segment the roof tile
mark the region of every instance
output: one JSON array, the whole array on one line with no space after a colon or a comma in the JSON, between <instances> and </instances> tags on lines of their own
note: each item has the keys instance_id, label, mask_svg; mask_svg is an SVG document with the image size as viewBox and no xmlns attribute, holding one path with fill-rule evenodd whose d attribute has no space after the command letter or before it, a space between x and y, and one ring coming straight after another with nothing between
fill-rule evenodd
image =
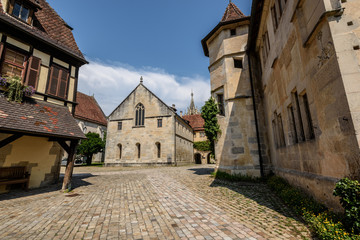
<instances>
[{"instance_id":1,"label":"roof tile","mask_svg":"<svg viewBox=\"0 0 360 240\"><path fill-rule=\"evenodd\" d=\"M205 123L203 118L202 118L201 114L196 114L194 115L186 115L182 116L182 118L188 121L190 125L195 131L204 130L204 123Z\"/></svg>"},{"instance_id":2,"label":"roof tile","mask_svg":"<svg viewBox=\"0 0 360 240\"><path fill-rule=\"evenodd\" d=\"M246 17L241 11L234 3L230 2L226 9L224 14L221 20L221 22L225 22L240 19Z\"/></svg>"},{"instance_id":3,"label":"roof tile","mask_svg":"<svg viewBox=\"0 0 360 240\"><path fill-rule=\"evenodd\" d=\"M69 139L80 139L85 138L85 136L70 113L67 107L30 99L20 104L12 102L8 102L6 98L0 95L0 130L34 134L42 136L44 135Z\"/></svg>"},{"instance_id":4,"label":"roof tile","mask_svg":"<svg viewBox=\"0 0 360 240\"><path fill-rule=\"evenodd\" d=\"M101 108L93 96L89 96L83 93L79 92L77 92L76 100L78 104L75 109L75 118L82 119L91 122L99 124L105 126L107 126L107 121L106 117Z\"/></svg>"}]
</instances>

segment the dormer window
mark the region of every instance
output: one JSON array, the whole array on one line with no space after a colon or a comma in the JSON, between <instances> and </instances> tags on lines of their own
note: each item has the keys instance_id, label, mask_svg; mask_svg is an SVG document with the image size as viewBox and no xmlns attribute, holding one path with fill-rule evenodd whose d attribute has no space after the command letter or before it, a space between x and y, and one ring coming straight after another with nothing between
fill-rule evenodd
<instances>
[{"instance_id":1,"label":"dormer window","mask_svg":"<svg viewBox=\"0 0 360 240\"><path fill-rule=\"evenodd\" d=\"M33 2L28 0L10 0L9 3L10 3L8 6L7 13L19 19L20 20L29 24L32 24L34 12L36 9L40 8L40 6L37 2Z\"/></svg>"},{"instance_id":2,"label":"dormer window","mask_svg":"<svg viewBox=\"0 0 360 240\"><path fill-rule=\"evenodd\" d=\"M25 7L24 5L19 3L20 2L15 2L14 7L12 13L12 15L26 22L28 21L29 13L30 12L29 8Z\"/></svg>"}]
</instances>

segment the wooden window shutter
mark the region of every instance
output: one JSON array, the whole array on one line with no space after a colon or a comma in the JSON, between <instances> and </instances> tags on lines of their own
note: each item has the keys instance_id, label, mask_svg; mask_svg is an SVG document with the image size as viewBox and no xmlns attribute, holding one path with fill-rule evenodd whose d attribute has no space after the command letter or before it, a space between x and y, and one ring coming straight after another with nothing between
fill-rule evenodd
<instances>
[{"instance_id":1,"label":"wooden window shutter","mask_svg":"<svg viewBox=\"0 0 360 240\"><path fill-rule=\"evenodd\" d=\"M29 66L25 81L25 83L27 86L31 86L35 88L36 90L38 81L40 71L41 63L41 59L33 56L31 56L29 60Z\"/></svg>"},{"instance_id":2,"label":"wooden window shutter","mask_svg":"<svg viewBox=\"0 0 360 240\"><path fill-rule=\"evenodd\" d=\"M62 98L65 98L67 94L67 88L69 76L69 72L64 70L61 70L60 78L59 80L60 82L59 87L58 96Z\"/></svg>"},{"instance_id":3,"label":"wooden window shutter","mask_svg":"<svg viewBox=\"0 0 360 240\"><path fill-rule=\"evenodd\" d=\"M48 89L48 93L54 95L58 94L57 93L58 80L60 72L58 68L54 67L51 68L50 77L50 81Z\"/></svg>"},{"instance_id":4,"label":"wooden window shutter","mask_svg":"<svg viewBox=\"0 0 360 240\"><path fill-rule=\"evenodd\" d=\"M4 51L4 43L1 42L0 45L0 61L2 56L2 55Z\"/></svg>"}]
</instances>

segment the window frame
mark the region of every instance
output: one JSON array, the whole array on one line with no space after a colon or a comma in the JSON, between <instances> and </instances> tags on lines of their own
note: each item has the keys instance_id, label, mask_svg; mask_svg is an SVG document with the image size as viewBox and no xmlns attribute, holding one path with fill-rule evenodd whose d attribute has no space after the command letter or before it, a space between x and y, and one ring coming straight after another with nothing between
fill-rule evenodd
<instances>
[{"instance_id":1,"label":"window frame","mask_svg":"<svg viewBox=\"0 0 360 240\"><path fill-rule=\"evenodd\" d=\"M68 91L70 79L70 70L55 63L52 63L50 67L48 78L47 86L46 91L47 94L56 97L58 97L62 99L66 99L68 96ZM53 78L53 73L55 67L59 72L57 79L56 93L55 94L51 93L51 90ZM63 71L67 73L67 76L65 90L64 96L60 96L59 94L62 78Z\"/></svg>"},{"instance_id":2,"label":"window frame","mask_svg":"<svg viewBox=\"0 0 360 240\"><path fill-rule=\"evenodd\" d=\"M137 127L141 127L145 126L145 107L142 103L138 103L135 108L135 126Z\"/></svg>"},{"instance_id":3,"label":"window frame","mask_svg":"<svg viewBox=\"0 0 360 240\"><path fill-rule=\"evenodd\" d=\"M161 123L163 123L162 119L157 119L157 126L158 128L162 128L163 124Z\"/></svg>"},{"instance_id":4,"label":"window frame","mask_svg":"<svg viewBox=\"0 0 360 240\"><path fill-rule=\"evenodd\" d=\"M120 131L121 131L123 126L121 125L123 125L121 120L120 122L119 120L117 130Z\"/></svg>"},{"instance_id":5,"label":"window frame","mask_svg":"<svg viewBox=\"0 0 360 240\"><path fill-rule=\"evenodd\" d=\"M17 68L21 68L22 69L21 78L20 76L22 83L24 83L26 75L29 57L29 53L21 49L19 49L15 47L8 46L8 44L3 44L3 50L1 56L1 76L4 66L4 64L7 64L13 66ZM22 66L14 63L12 63L6 60L6 55L8 51L14 52L16 54L24 56L23 64Z\"/></svg>"},{"instance_id":6,"label":"window frame","mask_svg":"<svg viewBox=\"0 0 360 240\"><path fill-rule=\"evenodd\" d=\"M31 6L23 0L10 0L9 3L7 13L13 17L21 21L30 25L32 24L34 9L35 11L34 7ZM28 14L26 20L25 20L20 17L19 16L21 16L21 11L24 7L25 8L28 10ZM18 16L16 15L14 13L15 6L16 4L20 5L20 9L19 14Z\"/></svg>"}]
</instances>

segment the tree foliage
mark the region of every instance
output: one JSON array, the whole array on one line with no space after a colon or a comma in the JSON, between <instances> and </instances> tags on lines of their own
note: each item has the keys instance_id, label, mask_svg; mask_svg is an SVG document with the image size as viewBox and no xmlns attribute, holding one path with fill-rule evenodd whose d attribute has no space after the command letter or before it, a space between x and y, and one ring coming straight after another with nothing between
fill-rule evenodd
<instances>
[{"instance_id":1,"label":"tree foliage","mask_svg":"<svg viewBox=\"0 0 360 240\"><path fill-rule=\"evenodd\" d=\"M205 122L204 125L205 134L210 142L211 150L214 155L214 144L218 137L218 134L221 132L220 127L217 120L217 115L219 112L219 110L214 98L210 97L210 98L201 109L201 115Z\"/></svg>"},{"instance_id":2,"label":"tree foliage","mask_svg":"<svg viewBox=\"0 0 360 240\"><path fill-rule=\"evenodd\" d=\"M210 141L197 141L199 142L194 142L194 148L200 151L211 151L211 145Z\"/></svg>"},{"instance_id":3,"label":"tree foliage","mask_svg":"<svg viewBox=\"0 0 360 240\"><path fill-rule=\"evenodd\" d=\"M88 138L86 139L81 141L80 145L79 145L77 150L79 155L80 154L85 155L87 159L86 158L87 165L91 165L92 159L93 154L95 154L101 151L105 148L105 141L100 138L99 134L91 132L90 132L85 135Z\"/></svg>"}]
</instances>

